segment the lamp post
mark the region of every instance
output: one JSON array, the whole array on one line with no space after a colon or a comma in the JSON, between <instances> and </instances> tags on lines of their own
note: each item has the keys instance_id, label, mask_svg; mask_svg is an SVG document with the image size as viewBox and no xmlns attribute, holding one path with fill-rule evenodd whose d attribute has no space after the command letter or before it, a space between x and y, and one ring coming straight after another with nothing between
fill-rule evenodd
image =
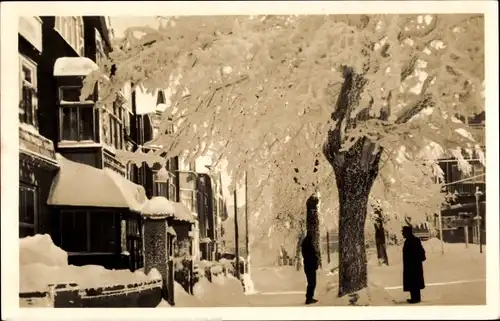
<instances>
[{"instance_id":1,"label":"lamp post","mask_svg":"<svg viewBox=\"0 0 500 321\"><path fill-rule=\"evenodd\" d=\"M481 227L481 223L482 217L481 219L480 213L479 200L483 193L480 191L479 186L476 186L475 198L476 202L476 216L475 218L477 227L479 244L480 253L483 253L482 246Z\"/></svg>"},{"instance_id":2,"label":"lamp post","mask_svg":"<svg viewBox=\"0 0 500 321\"><path fill-rule=\"evenodd\" d=\"M247 171L245 171L245 230L246 252L246 256L247 272L249 275L250 264L249 235L249 228L248 207L248 188Z\"/></svg>"},{"instance_id":3,"label":"lamp post","mask_svg":"<svg viewBox=\"0 0 500 321\"><path fill-rule=\"evenodd\" d=\"M235 235L234 233L235 239L235 255L236 275L237 279L240 279L240 267L239 246L239 234L238 227L237 206L237 190L235 187L234 194L234 223Z\"/></svg>"}]
</instances>

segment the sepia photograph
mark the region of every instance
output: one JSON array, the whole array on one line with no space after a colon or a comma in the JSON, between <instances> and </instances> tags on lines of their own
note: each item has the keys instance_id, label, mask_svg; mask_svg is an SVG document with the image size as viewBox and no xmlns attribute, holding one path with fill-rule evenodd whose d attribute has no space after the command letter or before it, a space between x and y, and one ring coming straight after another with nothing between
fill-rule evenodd
<instances>
[{"instance_id":1,"label":"sepia photograph","mask_svg":"<svg viewBox=\"0 0 500 321\"><path fill-rule=\"evenodd\" d=\"M139 2L116 5L90 11L65 2L60 13L47 4L38 16L17 8L9 21L9 59L2 57L2 92L2 249L17 247L8 258L2 254L2 283L8 278L4 264L20 276L1 288L14 298L9 309L44 312L52 308L157 308L153 314L173 318L194 317L188 308L304 308L281 313L281 318L315 318L316 308L331 307L330 317L350 318L334 309L350 307L387 307L379 318L388 318L395 307L409 309L397 315L413 318L424 307L476 308L492 317L500 310L491 306L499 298L498 263L498 40L497 15L486 17L487 10L498 10L498 4L488 1L454 1L457 11L410 5L395 1L401 11L377 9L371 1L359 2L357 11L342 12L342 1L329 9L310 13L299 8L327 5L334 2L290 1L287 6L297 5L298 11L266 9L266 2L188 2L178 2L179 16L168 10L167 2L143 2L149 8L143 13ZM267 319L270 315L240 315L207 311L196 314L197 318L230 318ZM486 141L491 148L486 188ZM227 4L234 11L216 11ZM364 318L377 318L371 311ZM486 190L491 194L486 206ZM126 319L128 309L120 313Z\"/></svg>"}]
</instances>

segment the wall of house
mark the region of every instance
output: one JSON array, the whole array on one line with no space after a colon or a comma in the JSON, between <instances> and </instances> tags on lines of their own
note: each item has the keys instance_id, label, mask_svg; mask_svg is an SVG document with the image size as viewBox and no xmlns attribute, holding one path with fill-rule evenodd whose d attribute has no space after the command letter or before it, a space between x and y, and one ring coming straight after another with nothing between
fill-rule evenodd
<instances>
[{"instance_id":1,"label":"wall of house","mask_svg":"<svg viewBox=\"0 0 500 321\"><path fill-rule=\"evenodd\" d=\"M55 160L54 148L52 142L38 133L37 128L40 123L41 112L39 107L34 112L34 126L20 123L19 132L19 142L20 146L19 161L19 182L22 187L19 188L20 195L19 206L19 221L22 213L32 215L33 225L24 227L21 235L40 233L52 233L51 209L46 204L52 181L58 170ZM42 40L43 24L38 17L21 17L19 21L18 48L18 53L34 64L36 74L32 75L37 85L35 89L36 105L40 106L40 92L38 88L43 85L43 75L40 71L42 60L41 52L44 48ZM18 102L22 101L21 95ZM30 191L25 193L22 191Z\"/></svg>"},{"instance_id":2,"label":"wall of house","mask_svg":"<svg viewBox=\"0 0 500 321\"><path fill-rule=\"evenodd\" d=\"M20 152L19 165L19 180L20 184L25 184L34 188L36 195L35 213L36 217L35 219L36 225L34 232L40 234L51 234L53 230L52 226L53 220L52 210L46 203L48 198L53 178L55 177L58 169L56 166L45 163L41 160L38 160L29 155Z\"/></svg>"}]
</instances>

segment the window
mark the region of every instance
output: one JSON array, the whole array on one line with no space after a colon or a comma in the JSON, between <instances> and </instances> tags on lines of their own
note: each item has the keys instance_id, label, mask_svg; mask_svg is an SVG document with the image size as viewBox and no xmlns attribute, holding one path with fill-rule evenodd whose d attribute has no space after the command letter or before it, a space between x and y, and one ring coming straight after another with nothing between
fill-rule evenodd
<instances>
[{"instance_id":1,"label":"window","mask_svg":"<svg viewBox=\"0 0 500 321\"><path fill-rule=\"evenodd\" d=\"M22 184L20 184L19 189L19 237L22 238L28 236L36 235L37 229L38 198L35 187Z\"/></svg>"},{"instance_id":2,"label":"window","mask_svg":"<svg viewBox=\"0 0 500 321\"><path fill-rule=\"evenodd\" d=\"M81 87L77 86L65 86L59 88L60 110L60 140L75 141L95 141L95 133L94 126L96 113L94 109L94 102L89 100L81 102L79 98L80 96Z\"/></svg>"},{"instance_id":3,"label":"window","mask_svg":"<svg viewBox=\"0 0 500 321\"><path fill-rule=\"evenodd\" d=\"M101 62L105 55L102 38L101 35L97 29L94 29L95 33L96 49L96 62L99 66Z\"/></svg>"},{"instance_id":4,"label":"window","mask_svg":"<svg viewBox=\"0 0 500 321\"><path fill-rule=\"evenodd\" d=\"M121 104L115 101L111 107L103 107L102 114L102 127L103 137L104 143L117 149L124 149L124 113L126 112Z\"/></svg>"},{"instance_id":5,"label":"window","mask_svg":"<svg viewBox=\"0 0 500 321\"><path fill-rule=\"evenodd\" d=\"M61 225L61 247L68 252L89 252L114 253L118 249L117 244L117 234L116 217L117 213L101 212L94 212L79 210L62 210L60 223Z\"/></svg>"},{"instance_id":6,"label":"window","mask_svg":"<svg viewBox=\"0 0 500 321\"><path fill-rule=\"evenodd\" d=\"M116 234L115 229L115 215L106 213L88 213L91 217L90 224L90 252L113 252L116 250L115 237Z\"/></svg>"},{"instance_id":7,"label":"window","mask_svg":"<svg viewBox=\"0 0 500 321\"><path fill-rule=\"evenodd\" d=\"M61 248L68 252L89 252L89 246L88 242L90 236L87 212L83 211L61 211Z\"/></svg>"},{"instance_id":8,"label":"window","mask_svg":"<svg viewBox=\"0 0 500 321\"><path fill-rule=\"evenodd\" d=\"M169 198L168 197L168 180L160 176L157 171L154 171L154 189L153 194L156 196L161 196Z\"/></svg>"},{"instance_id":9,"label":"window","mask_svg":"<svg viewBox=\"0 0 500 321\"><path fill-rule=\"evenodd\" d=\"M135 182L135 166L134 164L129 162L126 166L127 175L127 179L133 182Z\"/></svg>"},{"instance_id":10,"label":"window","mask_svg":"<svg viewBox=\"0 0 500 321\"><path fill-rule=\"evenodd\" d=\"M458 181L462 179L462 174L458 167L458 165L452 164L451 167L451 173L450 181L446 183L453 183Z\"/></svg>"},{"instance_id":11,"label":"window","mask_svg":"<svg viewBox=\"0 0 500 321\"><path fill-rule=\"evenodd\" d=\"M180 195L181 201L190 211L196 213L197 211L197 199L196 192L195 190L191 190L181 189L180 191Z\"/></svg>"},{"instance_id":12,"label":"window","mask_svg":"<svg viewBox=\"0 0 500 321\"><path fill-rule=\"evenodd\" d=\"M55 28L58 32L73 48L80 56L84 56L84 37L83 20L81 17L73 16L56 16L55 19Z\"/></svg>"},{"instance_id":13,"label":"window","mask_svg":"<svg viewBox=\"0 0 500 321\"><path fill-rule=\"evenodd\" d=\"M36 95L37 89L37 65L23 55L19 55L19 59L20 63L19 68L20 78L19 91L20 99L19 118L20 122L32 125L37 127L38 123L37 118L37 99Z\"/></svg>"},{"instance_id":14,"label":"window","mask_svg":"<svg viewBox=\"0 0 500 321\"><path fill-rule=\"evenodd\" d=\"M177 189L176 178L174 174L171 174L169 179L168 182L168 199L174 202L178 201L177 200Z\"/></svg>"}]
</instances>

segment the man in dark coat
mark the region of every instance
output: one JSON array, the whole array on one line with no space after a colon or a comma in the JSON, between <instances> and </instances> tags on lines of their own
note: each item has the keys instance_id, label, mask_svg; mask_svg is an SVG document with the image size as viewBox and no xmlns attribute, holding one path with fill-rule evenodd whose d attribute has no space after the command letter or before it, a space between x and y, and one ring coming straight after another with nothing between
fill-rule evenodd
<instances>
[{"instance_id":1,"label":"man in dark coat","mask_svg":"<svg viewBox=\"0 0 500 321\"><path fill-rule=\"evenodd\" d=\"M306 235L301 245L301 250L303 258L304 267L307 283L306 299L305 304L312 304L318 301L314 299L314 295L316 284L316 272L318 268L318 256L317 252L310 235Z\"/></svg>"},{"instance_id":2,"label":"man in dark coat","mask_svg":"<svg viewBox=\"0 0 500 321\"><path fill-rule=\"evenodd\" d=\"M426 260L425 251L419 238L414 235L411 226L404 226L402 230L403 237L405 238L403 249L403 290L406 292L410 292L410 299L406 300L410 303L419 303L421 300L421 290L425 288L423 269L423 262Z\"/></svg>"}]
</instances>

